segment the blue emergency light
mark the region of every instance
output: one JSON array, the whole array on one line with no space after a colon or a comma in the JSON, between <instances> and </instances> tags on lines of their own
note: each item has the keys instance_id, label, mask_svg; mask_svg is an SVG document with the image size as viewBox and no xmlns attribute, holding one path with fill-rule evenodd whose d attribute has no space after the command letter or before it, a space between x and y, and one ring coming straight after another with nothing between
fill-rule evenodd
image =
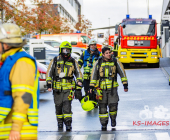
<instances>
[{"instance_id":1,"label":"blue emergency light","mask_svg":"<svg viewBox=\"0 0 170 140\"><path fill-rule=\"evenodd\" d=\"M77 30L76 33L81 33L81 31L79 30Z\"/></svg>"},{"instance_id":2,"label":"blue emergency light","mask_svg":"<svg viewBox=\"0 0 170 140\"><path fill-rule=\"evenodd\" d=\"M126 15L126 19L129 19L130 17L130 15Z\"/></svg>"},{"instance_id":3,"label":"blue emergency light","mask_svg":"<svg viewBox=\"0 0 170 140\"><path fill-rule=\"evenodd\" d=\"M149 15L149 19L152 19L152 15Z\"/></svg>"}]
</instances>

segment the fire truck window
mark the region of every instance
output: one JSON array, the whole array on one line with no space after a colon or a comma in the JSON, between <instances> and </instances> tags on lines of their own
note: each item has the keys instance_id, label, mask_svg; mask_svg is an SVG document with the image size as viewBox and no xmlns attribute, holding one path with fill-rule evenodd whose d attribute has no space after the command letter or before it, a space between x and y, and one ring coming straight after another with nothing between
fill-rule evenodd
<instances>
[{"instance_id":1,"label":"fire truck window","mask_svg":"<svg viewBox=\"0 0 170 140\"><path fill-rule=\"evenodd\" d=\"M87 44L88 44L88 43L90 39L89 37L85 36L81 36L81 42Z\"/></svg>"},{"instance_id":2,"label":"fire truck window","mask_svg":"<svg viewBox=\"0 0 170 140\"><path fill-rule=\"evenodd\" d=\"M133 35L137 35L135 36L142 35L155 35L155 25L153 24L127 24L125 28L123 28L123 34L126 35L130 35L128 36Z\"/></svg>"},{"instance_id":3,"label":"fire truck window","mask_svg":"<svg viewBox=\"0 0 170 140\"><path fill-rule=\"evenodd\" d=\"M70 41L71 45L77 45L78 40L78 36L70 36Z\"/></svg>"}]
</instances>

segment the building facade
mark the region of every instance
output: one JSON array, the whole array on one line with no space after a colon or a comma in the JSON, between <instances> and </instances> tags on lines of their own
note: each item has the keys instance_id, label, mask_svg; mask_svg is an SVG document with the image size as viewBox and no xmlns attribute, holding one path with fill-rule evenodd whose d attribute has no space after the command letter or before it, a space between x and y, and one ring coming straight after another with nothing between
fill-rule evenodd
<instances>
[{"instance_id":1,"label":"building facade","mask_svg":"<svg viewBox=\"0 0 170 140\"><path fill-rule=\"evenodd\" d=\"M83 0L53 0L53 2L56 6L57 4L58 11L60 15L69 19L70 19L70 21L74 23L78 22L78 16L83 14Z\"/></svg>"},{"instance_id":2,"label":"building facade","mask_svg":"<svg viewBox=\"0 0 170 140\"><path fill-rule=\"evenodd\" d=\"M163 57L170 57L170 37L169 39L170 35L170 0L163 0L162 10L161 17L161 30L160 32L161 36L160 45L162 49L162 53Z\"/></svg>"}]
</instances>

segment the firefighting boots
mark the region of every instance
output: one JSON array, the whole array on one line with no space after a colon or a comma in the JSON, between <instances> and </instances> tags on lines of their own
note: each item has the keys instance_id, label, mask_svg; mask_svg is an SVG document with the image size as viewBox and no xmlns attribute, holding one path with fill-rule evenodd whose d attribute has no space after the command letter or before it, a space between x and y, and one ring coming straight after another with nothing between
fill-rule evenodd
<instances>
[{"instance_id":1,"label":"firefighting boots","mask_svg":"<svg viewBox=\"0 0 170 140\"><path fill-rule=\"evenodd\" d=\"M107 131L107 128L108 120L106 121L101 123L102 125L101 130L103 131Z\"/></svg>"},{"instance_id":2,"label":"firefighting boots","mask_svg":"<svg viewBox=\"0 0 170 140\"><path fill-rule=\"evenodd\" d=\"M58 122L58 129L63 129L63 123L62 122Z\"/></svg>"},{"instance_id":3,"label":"firefighting boots","mask_svg":"<svg viewBox=\"0 0 170 140\"><path fill-rule=\"evenodd\" d=\"M112 119L114 120L111 120L111 126L114 127L116 126L116 119Z\"/></svg>"},{"instance_id":4,"label":"firefighting boots","mask_svg":"<svg viewBox=\"0 0 170 140\"><path fill-rule=\"evenodd\" d=\"M71 125L71 121L67 121L66 124L66 131L71 131L72 127Z\"/></svg>"},{"instance_id":5,"label":"firefighting boots","mask_svg":"<svg viewBox=\"0 0 170 140\"><path fill-rule=\"evenodd\" d=\"M107 131L107 125L102 125L101 128L102 131Z\"/></svg>"}]
</instances>

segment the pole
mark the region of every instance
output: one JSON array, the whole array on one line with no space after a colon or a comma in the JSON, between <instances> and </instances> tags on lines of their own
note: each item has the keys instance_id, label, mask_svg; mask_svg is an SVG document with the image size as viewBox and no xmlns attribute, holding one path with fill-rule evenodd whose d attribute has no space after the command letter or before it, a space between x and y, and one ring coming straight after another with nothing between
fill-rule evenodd
<instances>
[{"instance_id":1,"label":"pole","mask_svg":"<svg viewBox=\"0 0 170 140\"><path fill-rule=\"evenodd\" d=\"M109 28L110 26L110 18L108 18L109 20ZM109 37L110 35L110 27L109 29Z\"/></svg>"},{"instance_id":2,"label":"pole","mask_svg":"<svg viewBox=\"0 0 170 140\"><path fill-rule=\"evenodd\" d=\"M128 0L127 1L127 13L129 16L129 4Z\"/></svg>"},{"instance_id":3,"label":"pole","mask_svg":"<svg viewBox=\"0 0 170 140\"><path fill-rule=\"evenodd\" d=\"M149 0L148 1L148 18L149 16Z\"/></svg>"}]
</instances>

